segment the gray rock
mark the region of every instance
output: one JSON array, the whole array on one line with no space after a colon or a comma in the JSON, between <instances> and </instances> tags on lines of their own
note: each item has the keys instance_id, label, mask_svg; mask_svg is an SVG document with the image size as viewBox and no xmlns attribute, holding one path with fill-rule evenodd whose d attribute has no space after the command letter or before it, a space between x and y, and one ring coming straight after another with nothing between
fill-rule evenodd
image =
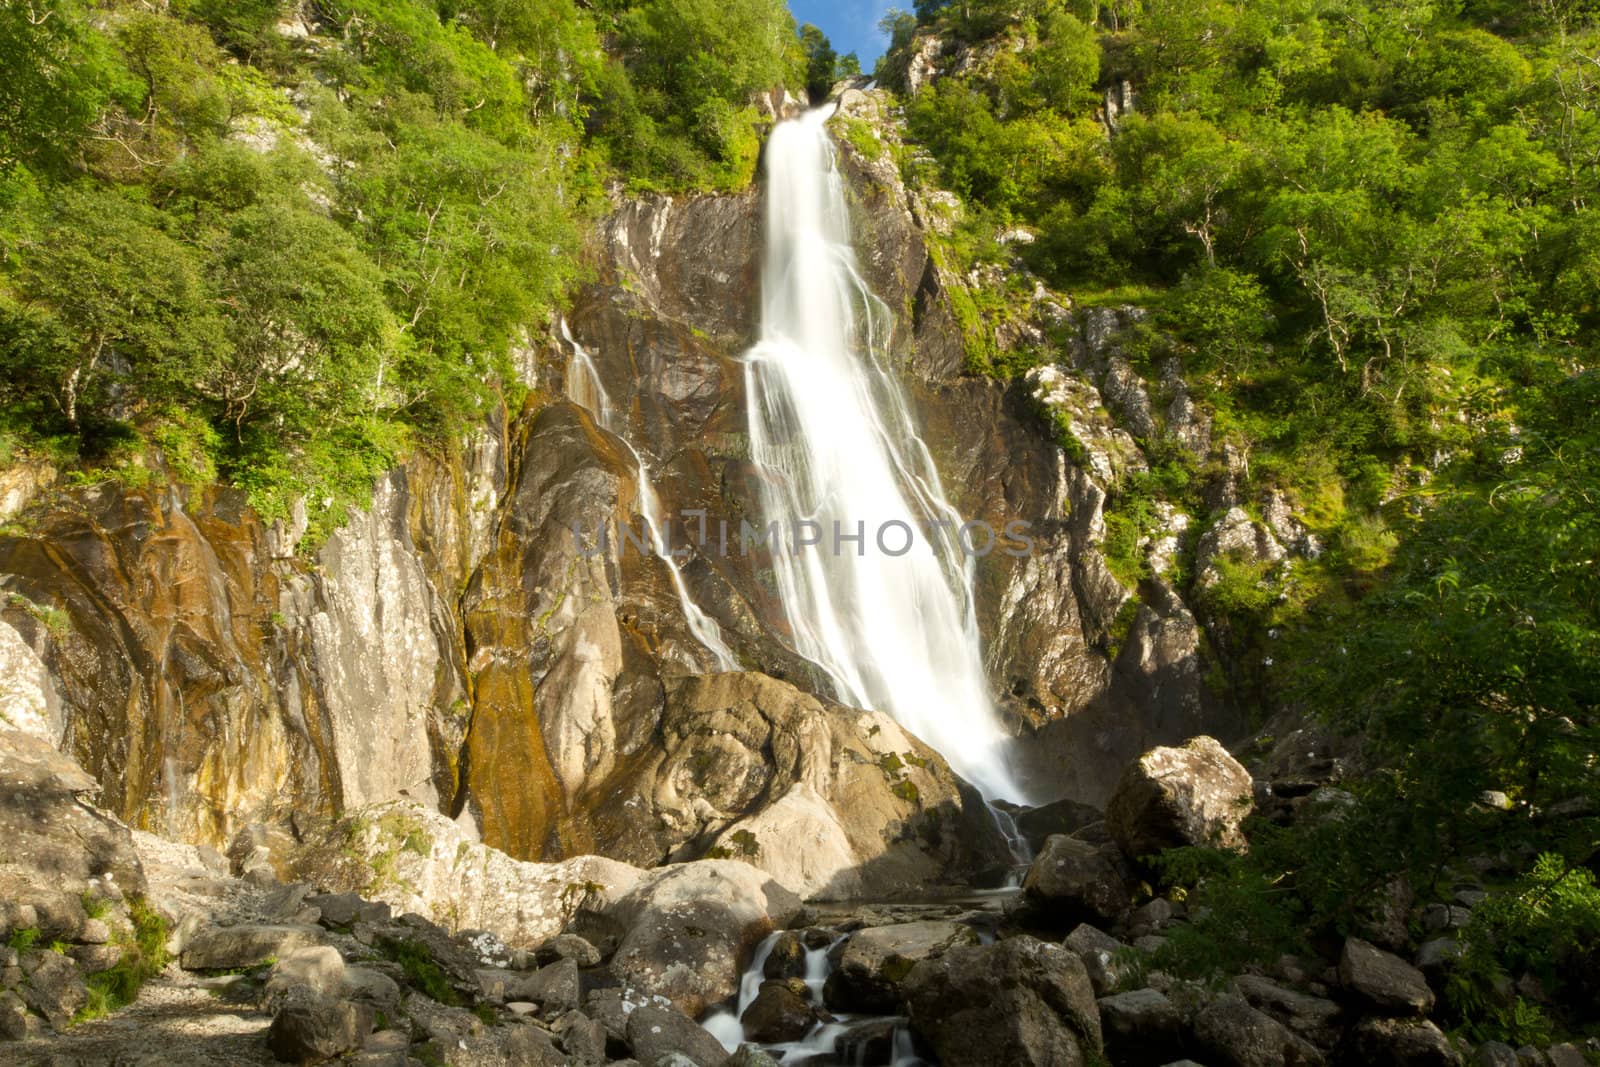
<instances>
[{"instance_id":1,"label":"gray rock","mask_svg":"<svg viewBox=\"0 0 1600 1067\"><path fill-rule=\"evenodd\" d=\"M542 965L562 960L571 960L579 967L591 967L599 964L603 958L600 950L583 938L574 934L561 934L541 945L537 951L536 958Z\"/></svg>"},{"instance_id":2,"label":"gray rock","mask_svg":"<svg viewBox=\"0 0 1600 1067\"><path fill-rule=\"evenodd\" d=\"M388 903L367 901L354 892L343 893L311 895L305 898L305 904L318 908L321 923L326 926L337 927L352 927L357 921L377 924L389 922L392 916Z\"/></svg>"},{"instance_id":3,"label":"gray rock","mask_svg":"<svg viewBox=\"0 0 1600 1067\"><path fill-rule=\"evenodd\" d=\"M23 999L11 990L0 991L0 1041L20 1041L26 1039L30 1033L28 1008Z\"/></svg>"},{"instance_id":4,"label":"gray rock","mask_svg":"<svg viewBox=\"0 0 1600 1067\"><path fill-rule=\"evenodd\" d=\"M1023 936L984 946L958 945L915 966L904 983L910 1024L930 1045L944 1067L991 1067L996 1064L1080 1064L1103 1047L1099 1013L1086 971L1076 954L1061 947Z\"/></svg>"},{"instance_id":5,"label":"gray rock","mask_svg":"<svg viewBox=\"0 0 1600 1067\"><path fill-rule=\"evenodd\" d=\"M1418 949L1415 961L1418 968L1430 979L1441 977L1466 951L1462 943L1452 936L1434 938L1424 942Z\"/></svg>"},{"instance_id":6,"label":"gray rock","mask_svg":"<svg viewBox=\"0 0 1600 1067\"><path fill-rule=\"evenodd\" d=\"M674 1009L647 1005L635 1008L628 1016L626 1026L627 1040L636 1058L643 1064L655 1064L667 1053L680 1053L698 1067L719 1067L729 1055L719 1042L690 1017Z\"/></svg>"},{"instance_id":7,"label":"gray rock","mask_svg":"<svg viewBox=\"0 0 1600 1067\"><path fill-rule=\"evenodd\" d=\"M68 954L85 975L97 974L110 969L120 962L124 954L123 947L113 944L89 944L87 945L74 945L68 949Z\"/></svg>"},{"instance_id":8,"label":"gray rock","mask_svg":"<svg viewBox=\"0 0 1600 1067\"><path fill-rule=\"evenodd\" d=\"M744 1044L724 1062L723 1067L779 1067L779 1062L757 1046L749 1044Z\"/></svg>"},{"instance_id":9,"label":"gray rock","mask_svg":"<svg viewBox=\"0 0 1600 1067\"><path fill-rule=\"evenodd\" d=\"M1319 1047L1330 1047L1337 1042L1343 1009L1333 1001L1288 989L1264 977L1245 975L1234 980L1234 988L1253 1007L1262 1011Z\"/></svg>"},{"instance_id":10,"label":"gray rock","mask_svg":"<svg viewBox=\"0 0 1600 1067\"><path fill-rule=\"evenodd\" d=\"M278 1010L268 1030L267 1042L276 1059L292 1063L317 1063L360 1049L372 1027L374 1016L371 1008L307 989L289 996Z\"/></svg>"},{"instance_id":11,"label":"gray rock","mask_svg":"<svg viewBox=\"0 0 1600 1067\"><path fill-rule=\"evenodd\" d=\"M505 999L537 1002L540 1006L540 1014L547 1019L553 1019L578 1008L580 1001L580 982L577 963L571 959L562 959L526 976L508 983L505 992Z\"/></svg>"},{"instance_id":12,"label":"gray rock","mask_svg":"<svg viewBox=\"0 0 1600 1067\"><path fill-rule=\"evenodd\" d=\"M1471 920L1471 909L1457 904L1429 904L1424 910L1422 918L1424 929L1432 933L1463 929Z\"/></svg>"},{"instance_id":13,"label":"gray rock","mask_svg":"<svg viewBox=\"0 0 1600 1067\"><path fill-rule=\"evenodd\" d=\"M1274 1019L1250 1006L1242 997L1230 994L1218 997L1196 1015L1193 1026L1195 1041L1206 1062L1214 1067L1318 1067L1325 1062L1320 1052Z\"/></svg>"},{"instance_id":14,"label":"gray rock","mask_svg":"<svg viewBox=\"0 0 1600 1067\"><path fill-rule=\"evenodd\" d=\"M1016 907L1031 919L1061 928L1084 922L1111 923L1126 914L1131 906L1131 872L1119 851L1114 846L1094 846L1067 836L1057 835L1047 839L1044 848L1029 866Z\"/></svg>"},{"instance_id":15,"label":"gray rock","mask_svg":"<svg viewBox=\"0 0 1600 1067\"><path fill-rule=\"evenodd\" d=\"M1107 822L1114 839L1130 858L1154 855L1167 848L1196 845L1241 848L1246 844L1239 827L1252 805L1253 785L1250 775L1217 740L1200 735L1179 748L1157 748L1147 752L1125 770L1107 806Z\"/></svg>"},{"instance_id":16,"label":"gray rock","mask_svg":"<svg viewBox=\"0 0 1600 1067\"><path fill-rule=\"evenodd\" d=\"M756 996L740 1017L746 1036L752 1041L765 1045L798 1040L807 1033L816 1020L817 1014L807 994L807 988L801 979L768 980L761 985Z\"/></svg>"},{"instance_id":17,"label":"gray rock","mask_svg":"<svg viewBox=\"0 0 1600 1067\"><path fill-rule=\"evenodd\" d=\"M344 990L347 972L344 959L334 947L324 945L293 950L274 964L268 975L263 991L263 1003L269 1011L284 1000L293 990L307 989L321 994L340 995Z\"/></svg>"},{"instance_id":18,"label":"gray rock","mask_svg":"<svg viewBox=\"0 0 1600 1067\"><path fill-rule=\"evenodd\" d=\"M797 978L803 977L805 969L805 958L807 949L801 931L786 931L778 935L763 965L763 977L767 979Z\"/></svg>"},{"instance_id":19,"label":"gray rock","mask_svg":"<svg viewBox=\"0 0 1600 1067\"><path fill-rule=\"evenodd\" d=\"M184 968L190 970L223 970L256 966L273 959L284 959L297 949L316 946L324 942L324 932L317 926L288 925L240 924L226 927L215 926L198 930L183 948L181 959Z\"/></svg>"},{"instance_id":20,"label":"gray rock","mask_svg":"<svg viewBox=\"0 0 1600 1067\"><path fill-rule=\"evenodd\" d=\"M602 1063L606 1062L607 1031L601 1023L576 1011L571 1011L557 1020L553 1028L563 1051L581 1063Z\"/></svg>"},{"instance_id":21,"label":"gray rock","mask_svg":"<svg viewBox=\"0 0 1600 1067\"><path fill-rule=\"evenodd\" d=\"M1515 1049L1503 1042L1489 1041L1479 1046L1474 1055L1472 1062L1474 1067L1523 1067Z\"/></svg>"},{"instance_id":22,"label":"gray rock","mask_svg":"<svg viewBox=\"0 0 1600 1067\"><path fill-rule=\"evenodd\" d=\"M1422 972L1398 957L1358 938L1346 939L1339 963L1339 978L1342 985L1360 1000L1374 1010L1387 1015L1425 1015L1433 1008L1435 998Z\"/></svg>"},{"instance_id":23,"label":"gray rock","mask_svg":"<svg viewBox=\"0 0 1600 1067\"><path fill-rule=\"evenodd\" d=\"M951 922L926 921L867 928L854 933L838 950L834 969L824 985L824 1001L834 1009L865 1013L894 1013L901 998L903 983L915 964L942 954L954 945L976 943L978 939L971 927Z\"/></svg>"},{"instance_id":24,"label":"gray rock","mask_svg":"<svg viewBox=\"0 0 1600 1067\"><path fill-rule=\"evenodd\" d=\"M665 997L686 1014L696 1017L737 993L745 955L774 926L785 926L801 908L797 897L749 865L730 859L669 866L648 873L605 913L608 919L626 931L608 965L624 985L645 994Z\"/></svg>"},{"instance_id":25,"label":"gray rock","mask_svg":"<svg viewBox=\"0 0 1600 1067\"><path fill-rule=\"evenodd\" d=\"M54 952L33 950L23 954L21 964L24 980L20 993L27 1005L46 1019L57 1030L64 1029L87 1001L87 988L77 969L69 958Z\"/></svg>"},{"instance_id":26,"label":"gray rock","mask_svg":"<svg viewBox=\"0 0 1600 1067\"><path fill-rule=\"evenodd\" d=\"M388 975L372 968L357 966L346 968L340 993L347 999L360 1003L367 1004L391 1017L395 1015L401 1000L401 991L397 982Z\"/></svg>"},{"instance_id":27,"label":"gray rock","mask_svg":"<svg viewBox=\"0 0 1600 1067\"><path fill-rule=\"evenodd\" d=\"M1562 1043L1551 1046L1544 1052L1552 1067L1585 1067L1589 1062L1582 1052L1570 1043Z\"/></svg>"},{"instance_id":28,"label":"gray rock","mask_svg":"<svg viewBox=\"0 0 1600 1067\"><path fill-rule=\"evenodd\" d=\"M1460 1067L1463 1061L1461 1055L1451 1044L1449 1040L1432 1022L1424 1020L1389 1018L1367 1018L1358 1023L1351 1034L1351 1043L1359 1062L1390 1065L1394 1067Z\"/></svg>"},{"instance_id":29,"label":"gray rock","mask_svg":"<svg viewBox=\"0 0 1600 1067\"><path fill-rule=\"evenodd\" d=\"M1151 989L1143 989L1101 998L1098 1002L1107 1055L1113 1063L1130 1067L1164 1064L1183 1054L1183 1020L1177 1007L1163 994Z\"/></svg>"}]
</instances>

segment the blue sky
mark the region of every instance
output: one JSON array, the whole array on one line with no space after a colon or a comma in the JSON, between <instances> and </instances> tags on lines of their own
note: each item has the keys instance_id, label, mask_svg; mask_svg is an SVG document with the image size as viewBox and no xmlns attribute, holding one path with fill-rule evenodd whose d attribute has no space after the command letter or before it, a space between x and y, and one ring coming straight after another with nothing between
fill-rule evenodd
<instances>
[{"instance_id":1,"label":"blue sky","mask_svg":"<svg viewBox=\"0 0 1600 1067\"><path fill-rule=\"evenodd\" d=\"M789 6L798 23L811 23L823 30L839 53L856 52L861 61L862 69L869 73L888 42L877 30L877 23L891 6L896 6L894 0L789 0ZM899 6L910 9L910 0L900 0Z\"/></svg>"}]
</instances>

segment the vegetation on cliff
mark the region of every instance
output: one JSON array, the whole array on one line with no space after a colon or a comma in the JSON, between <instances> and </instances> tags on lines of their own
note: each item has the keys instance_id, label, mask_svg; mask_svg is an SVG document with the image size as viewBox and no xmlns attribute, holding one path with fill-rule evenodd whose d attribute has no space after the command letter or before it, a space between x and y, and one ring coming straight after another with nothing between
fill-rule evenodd
<instances>
[{"instance_id":1,"label":"vegetation on cliff","mask_svg":"<svg viewBox=\"0 0 1600 1067\"><path fill-rule=\"evenodd\" d=\"M1268 958L1354 926L1380 890L1404 877L1419 894L1443 894L1468 865L1510 887L1468 934L1472 950L1452 981L1452 1007L1470 1033L1520 1038L1592 1016L1595 938L1561 934L1598 923L1591 873L1600 861L1600 587L1593 578L1600 553L1600 385L1591 355L1600 336L1600 274L1593 256L1600 225L1600 28L1595 4L1573 2L1299 0L973 3L927 2L887 20L897 44L878 72L906 92L910 178L955 190L966 206L948 249L963 274L1019 256L1040 280L1079 303L1140 303L1155 313L1121 343L1139 368L1176 354L1194 393L1214 415L1212 459L1200 462L1160 431L1142 442L1154 471L1113 488L1107 548L1138 579L1138 540L1163 499L1205 519L1204 486L1242 472L1247 501L1283 493L1329 549L1286 582L1268 565L1228 560L1217 582L1188 589L1231 654L1225 696L1261 710L1298 706L1363 739L1374 773L1351 785L1359 803L1308 832L1260 833L1249 858L1174 856L1168 871L1211 908L1181 960L1200 970ZM1063 334L1032 353L973 346L972 371L1009 377L1069 346ZM980 334L1028 294L977 299ZM1526 972L1542 980L1547 1000L1535 1004L1506 981ZM1021 228L1033 240L1002 245L996 236ZM1124 82L1138 91L1136 109L1125 113Z\"/></svg>"},{"instance_id":2,"label":"vegetation on cliff","mask_svg":"<svg viewBox=\"0 0 1600 1067\"><path fill-rule=\"evenodd\" d=\"M743 186L754 172L761 118L752 95L777 85L804 86L807 58L792 20L779 0L575 3L571 0L348 0L316 5L175 0L169 4L39 0L0 6L0 420L4 443L141 482L152 442L181 476L242 485L265 516L283 515L294 497L308 497L314 530L330 529L405 448L454 441L503 394L516 394L515 352L533 343L579 269L579 245L608 180L663 187Z\"/></svg>"}]
</instances>

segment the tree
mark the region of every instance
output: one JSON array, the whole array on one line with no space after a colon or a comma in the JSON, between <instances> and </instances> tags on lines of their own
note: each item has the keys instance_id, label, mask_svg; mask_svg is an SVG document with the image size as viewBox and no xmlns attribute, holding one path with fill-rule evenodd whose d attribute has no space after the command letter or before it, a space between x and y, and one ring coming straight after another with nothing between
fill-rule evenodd
<instances>
[{"instance_id":1,"label":"tree","mask_svg":"<svg viewBox=\"0 0 1600 1067\"><path fill-rule=\"evenodd\" d=\"M817 104L827 99L838 73L839 58L825 34L814 25L808 23L801 26L799 31L801 43L807 55L806 89L813 104Z\"/></svg>"},{"instance_id":2,"label":"tree","mask_svg":"<svg viewBox=\"0 0 1600 1067\"><path fill-rule=\"evenodd\" d=\"M102 85L106 61L102 39L89 26L83 5L75 0L36 0L0 3L0 123L0 173L22 160L41 167L60 167L70 156L107 99Z\"/></svg>"}]
</instances>

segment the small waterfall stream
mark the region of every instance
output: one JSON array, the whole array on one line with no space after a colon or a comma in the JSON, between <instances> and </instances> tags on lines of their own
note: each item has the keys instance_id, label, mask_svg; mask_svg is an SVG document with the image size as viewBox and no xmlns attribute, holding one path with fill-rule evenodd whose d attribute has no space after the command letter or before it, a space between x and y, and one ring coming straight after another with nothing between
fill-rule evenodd
<instances>
[{"instance_id":1,"label":"small waterfall stream","mask_svg":"<svg viewBox=\"0 0 1600 1067\"><path fill-rule=\"evenodd\" d=\"M840 1048L850 1046L852 1031L876 1026L892 1019L896 1023L891 1041L892 1051L886 1067L922 1067L927 1062L916 1054L911 1033L901 1018L826 1014L801 1040L762 1046L785 1067L827 1063L853 1064L857 1067L885 1067L879 1063L868 1064L862 1046L856 1046L855 1053L847 1058L839 1056ZM747 1040L740 1019L754 1001L765 978L766 964L777 941L783 935L781 931L770 935L758 946L750 964L741 977L740 990L735 1008L712 1013L702 1024L731 1053ZM823 1004L823 988L832 969L829 955L844 938L840 937L826 945L805 950L803 977L811 1002L821 1010Z\"/></svg>"},{"instance_id":2,"label":"small waterfall stream","mask_svg":"<svg viewBox=\"0 0 1600 1067\"><path fill-rule=\"evenodd\" d=\"M649 534L653 551L666 567L692 636L715 658L718 671L739 670L737 659L727 644L717 623L698 606L688 588L677 559L666 539L668 517L657 496L648 466L642 455L627 438L616 418L612 404L589 353L571 334L563 318L559 324L559 332L572 350L566 376L566 392L569 399L588 410L598 423L617 437L628 449L636 465L640 512Z\"/></svg>"}]
</instances>

